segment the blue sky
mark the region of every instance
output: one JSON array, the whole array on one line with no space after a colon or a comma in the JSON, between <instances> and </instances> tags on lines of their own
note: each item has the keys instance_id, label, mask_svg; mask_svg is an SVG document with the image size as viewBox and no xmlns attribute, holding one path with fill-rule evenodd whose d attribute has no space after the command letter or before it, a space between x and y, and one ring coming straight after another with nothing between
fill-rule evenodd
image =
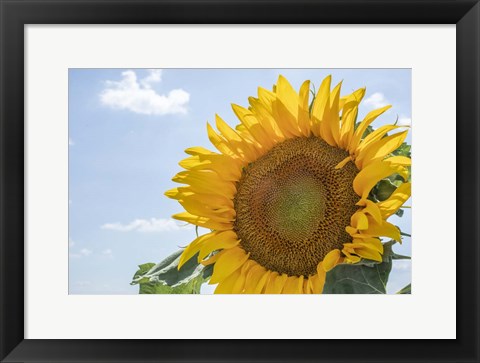
<instances>
[{"instance_id":1,"label":"blue sky","mask_svg":"<svg viewBox=\"0 0 480 363\"><path fill-rule=\"evenodd\" d=\"M238 123L229 104L234 103L246 106L248 97L256 95L258 85L270 89L281 73L298 89L304 80L310 79L317 88L326 75L331 74L335 83L343 80L342 95L364 86L368 87L359 111L359 118L371 110L390 103L394 106L376 122L374 126L395 122L397 115L401 124L411 124L411 71L407 69L172 69L157 70L137 69L69 69L69 294L137 294L138 287L128 285L138 265L147 262L158 262L181 246L187 245L196 235L192 227L171 220L170 215L183 211L178 203L163 196L165 191L175 186L171 179L180 169L178 162L185 157L184 150L192 146L202 146L213 149L207 137L206 122L211 122L216 112L232 126ZM395 261L388 288L393 293L411 281L410 261ZM411 216L408 208L403 218L394 220L405 232L410 232ZM395 247L397 253L411 255L411 238L405 238L403 245ZM208 293L213 289L206 285L201 291Z\"/></svg>"}]
</instances>

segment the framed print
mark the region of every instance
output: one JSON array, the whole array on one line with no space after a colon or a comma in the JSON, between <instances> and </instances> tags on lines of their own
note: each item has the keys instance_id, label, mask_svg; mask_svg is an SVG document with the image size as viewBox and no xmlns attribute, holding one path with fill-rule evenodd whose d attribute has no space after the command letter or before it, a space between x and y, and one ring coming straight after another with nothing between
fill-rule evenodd
<instances>
[{"instance_id":1,"label":"framed print","mask_svg":"<svg viewBox=\"0 0 480 363\"><path fill-rule=\"evenodd\" d=\"M208 68L120 69L70 68L69 73L69 295L259 293L390 294L411 290L411 182L411 69ZM332 125L338 132L338 143L316 121L330 112L321 103L329 87L339 95L334 111L343 104L342 118L351 122L342 128ZM278 93L260 87L257 100L250 98L249 91L271 82L280 90L285 89L295 109L288 111L277 102L269 112L265 97ZM370 199L361 198L361 183L390 162L407 164L389 164L384 173L392 174L369 189ZM235 103L231 112L220 107L213 123L199 122L215 113L209 104L229 104L229 99L240 99L241 94L250 104L248 109ZM228 142L236 151L216 143L218 137L235 139ZM350 147L358 155L353 162L347 151ZM380 153L393 155L394 159L380 160ZM340 96L343 90L356 89L350 96ZM241 118L234 126L229 113ZM302 113L297 115L299 104L305 105ZM213 146L223 152L206 152ZM356 145L361 133L369 134ZM241 135L235 130L248 125ZM229 259L240 257L238 265ZM392 134L385 137L375 136L388 132ZM359 126L354 133L355 117ZM218 268L227 266L223 275Z\"/></svg>"},{"instance_id":2,"label":"framed print","mask_svg":"<svg viewBox=\"0 0 480 363\"><path fill-rule=\"evenodd\" d=\"M2 58L1 307L0 359L5 362L78 361L378 361L479 362L478 277L478 218L479 56L480 6L477 1L389 2L350 1L280 2L54 1L7 1L2 1Z\"/></svg>"}]
</instances>

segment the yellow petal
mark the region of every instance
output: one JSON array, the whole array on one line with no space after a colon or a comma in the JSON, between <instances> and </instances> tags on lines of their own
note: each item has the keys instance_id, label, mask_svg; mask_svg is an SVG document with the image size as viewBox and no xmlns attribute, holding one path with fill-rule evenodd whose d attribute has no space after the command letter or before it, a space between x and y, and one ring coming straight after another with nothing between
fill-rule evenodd
<instances>
[{"instance_id":1,"label":"yellow petal","mask_svg":"<svg viewBox=\"0 0 480 363\"><path fill-rule=\"evenodd\" d=\"M282 291L284 287L286 281L288 277L285 273L281 275L275 275L271 277L270 284L270 288L264 293L275 294L280 294Z\"/></svg>"},{"instance_id":2,"label":"yellow petal","mask_svg":"<svg viewBox=\"0 0 480 363\"><path fill-rule=\"evenodd\" d=\"M351 94L341 98L339 103L340 107L344 113L351 111L354 108L361 102L364 96L366 91L365 87L358 89Z\"/></svg>"},{"instance_id":3,"label":"yellow petal","mask_svg":"<svg viewBox=\"0 0 480 363\"><path fill-rule=\"evenodd\" d=\"M411 164L411 159L407 157L403 156L395 156L385 159L386 162L388 162L393 165L406 166L410 166Z\"/></svg>"},{"instance_id":4,"label":"yellow petal","mask_svg":"<svg viewBox=\"0 0 480 363\"><path fill-rule=\"evenodd\" d=\"M363 199L367 199L368 196L371 190L380 180L389 176L395 173L405 174L405 169L401 166L396 166L389 163L389 162L378 161L369 165L360 171L354 180L353 185L354 191Z\"/></svg>"},{"instance_id":5,"label":"yellow petal","mask_svg":"<svg viewBox=\"0 0 480 363\"><path fill-rule=\"evenodd\" d=\"M190 147L185 150L186 153L190 155L197 155L195 156L202 155L222 155L209 150L205 148L201 147Z\"/></svg>"},{"instance_id":6,"label":"yellow petal","mask_svg":"<svg viewBox=\"0 0 480 363\"><path fill-rule=\"evenodd\" d=\"M179 200L186 200L188 199L197 201L199 203L207 205L214 209L225 208L233 208L233 199L219 193L221 191L217 191L218 194L206 193L200 193L194 190L189 186L185 186L172 189L166 192L165 195L172 199Z\"/></svg>"},{"instance_id":7,"label":"yellow petal","mask_svg":"<svg viewBox=\"0 0 480 363\"><path fill-rule=\"evenodd\" d=\"M334 89L331 94L330 99L330 116L329 120L331 125L331 130L333 138L334 137L336 145L339 145L340 139L340 122L339 111L340 113L339 105L340 93L342 82L342 80Z\"/></svg>"},{"instance_id":8,"label":"yellow petal","mask_svg":"<svg viewBox=\"0 0 480 363\"><path fill-rule=\"evenodd\" d=\"M257 284L253 293L255 294L259 294L263 292L261 291L264 291L266 285L269 279L271 272L267 270L259 280Z\"/></svg>"},{"instance_id":9,"label":"yellow petal","mask_svg":"<svg viewBox=\"0 0 480 363\"><path fill-rule=\"evenodd\" d=\"M219 252L205 260L199 262L203 265L206 266L216 263L216 262L221 256L225 251L223 250Z\"/></svg>"},{"instance_id":10,"label":"yellow petal","mask_svg":"<svg viewBox=\"0 0 480 363\"><path fill-rule=\"evenodd\" d=\"M285 134L284 136L273 117L272 111L267 109L263 104L256 99L252 98L248 98L251 105L251 110L254 115L258 121L266 131L273 141L277 142L281 141L285 139Z\"/></svg>"},{"instance_id":11,"label":"yellow petal","mask_svg":"<svg viewBox=\"0 0 480 363\"><path fill-rule=\"evenodd\" d=\"M351 220L351 225L358 230L364 230L368 228L368 219L366 215L365 215L363 211L358 211L352 215Z\"/></svg>"},{"instance_id":12,"label":"yellow petal","mask_svg":"<svg viewBox=\"0 0 480 363\"><path fill-rule=\"evenodd\" d=\"M325 112L321 121L320 126L320 136L328 143L332 146L337 147L339 143L340 132L339 117L339 108L338 110L339 97L341 86L341 81L333 90L329 97L329 101L326 107Z\"/></svg>"},{"instance_id":13,"label":"yellow petal","mask_svg":"<svg viewBox=\"0 0 480 363\"><path fill-rule=\"evenodd\" d=\"M212 276L209 283L213 284L218 283L223 280L232 273L239 268L248 260L249 254L245 253L244 249L237 247L235 247L224 251L220 257L215 264Z\"/></svg>"},{"instance_id":14,"label":"yellow petal","mask_svg":"<svg viewBox=\"0 0 480 363\"><path fill-rule=\"evenodd\" d=\"M270 107L270 112L271 110L271 106L274 101L275 101L276 97L275 93L272 92L261 87L258 87L258 99L266 108Z\"/></svg>"},{"instance_id":15,"label":"yellow petal","mask_svg":"<svg viewBox=\"0 0 480 363\"><path fill-rule=\"evenodd\" d=\"M383 218L385 219L396 213L401 206L410 198L411 192L411 183L403 183L396 189L388 199L384 201L377 204Z\"/></svg>"},{"instance_id":16,"label":"yellow petal","mask_svg":"<svg viewBox=\"0 0 480 363\"><path fill-rule=\"evenodd\" d=\"M275 279L274 290L274 292L272 293L278 294L282 292L283 288L288 276L285 274L283 274L279 276Z\"/></svg>"},{"instance_id":17,"label":"yellow petal","mask_svg":"<svg viewBox=\"0 0 480 363\"><path fill-rule=\"evenodd\" d=\"M280 100L276 100L273 104L273 110L272 108L273 115L278 126L284 135L290 138L301 136L301 134L296 116L291 114L290 113Z\"/></svg>"},{"instance_id":18,"label":"yellow petal","mask_svg":"<svg viewBox=\"0 0 480 363\"><path fill-rule=\"evenodd\" d=\"M224 138L228 141L234 141L241 142L242 140L241 138L235 130L230 127L220 116L216 114L215 117L216 125L218 130Z\"/></svg>"},{"instance_id":19,"label":"yellow petal","mask_svg":"<svg viewBox=\"0 0 480 363\"><path fill-rule=\"evenodd\" d=\"M328 111L330 103L330 96L331 78L331 74L323 80L316 96L315 97L312 107L312 116L314 124L312 130L315 135L320 137L320 125L325 113Z\"/></svg>"},{"instance_id":20,"label":"yellow petal","mask_svg":"<svg viewBox=\"0 0 480 363\"><path fill-rule=\"evenodd\" d=\"M251 294L255 293L255 291L259 283L262 279L266 273L266 272L265 268L257 264L255 264L248 272L246 277L245 286L245 293L247 294Z\"/></svg>"},{"instance_id":21,"label":"yellow petal","mask_svg":"<svg viewBox=\"0 0 480 363\"><path fill-rule=\"evenodd\" d=\"M237 155L250 161L255 160L259 156L256 145L244 139L233 129L219 116L215 115L217 129L220 131L230 149Z\"/></svg>"},{"instance_id":22,"label":"yellow petal","mask_svg":"<svg viewBox=\"0 0 480 363\"><path fill-rule=\"evenodd\" d=\"M250 134L262 147L268 149L273 146L274 142L268 132L264 129L262 125L257 118L253 115L251 111L235 104L232 104L232 108L234 112Z\"/></svg>"},{"instance_id":23,"label":"yellow petal","mask_svg":"<svg viewBox=\"0 0 480 363\"><path fill-rule=\"evenodd\" d=\"M183 265L183 264L189 260L199 251L203 244L211 238L215 238L219 232L214 231L214 232L209 233L202 235L198 237L189 244L182 253L182 254L179 261L178 269L180 269Z\"/></svg>"},{"instance_id":24,"label":"yellow petal","mask_svg":"<svg viewBox=\"0 0 480 363\"><path fill-rule=\"evenodd\" d=\"M200 198L196 195L187 198L183 198L178 200L180 204L184 207L186 211L193 215L200 215L204 217L208 218L215 222L228 223L232 222L235 218L235 210L230 207L218 208L214 208L202 202Z\"/></svg>"},{"instance_id":25,"label":"yellow petal","mask_svg":"<svg viewBox=\"0 0 480 363\"><path fill-rule=\"evenodd\" d=\"M363 258L372 260L380 262L382 261L382 256L379 252L371 250L372 249L362 248L355 248L355 251L357 255Z\"/></svg>"},{"instance_id":26,"label":"yellow petal","mask_svg":"<svg viewBox=\"0 0 480 363\"><path fill-rule=\"evenodd\" d=\"M198 187L207 191L214 191L218 188L224 188L230 191L236 191L235 184L229 181L221 180L216 173L209 170L186 170L178 173L171 179L177 183L188 184L192 187Z\"/></svg>"},{"instance_id":27,"label":"yellow petal","mask_svg":"<svg viewBox=\"0 0 480 363\"><path fill-rule=\"evenodd\" d=\"M350 264L354 264L360 261L361 259L359 256L353 255L350 253L347 247L345 247L342 251L342 253L346 256L345 258L345 262Z\"/></svg>"},{"instance_id":28,"label":"yellow petal","mask_svg":"<svg viewBox=\"0 0 480 363\"><path fill-rule=\"evenodd\" d=\"M239 241L237 234L234 231L230 230L228 231L224 231L220 232L211 238L204 242L200 250L199 257L199 261L203 260L207 255L214 251L224 249L229 249L238 245Z\"/></svg>"},{"instance_id":29,"label":"yellow petal","mask_svg":"<svg viewBox=\"0 0 480 363\"><path fill-rule=\"evenodd\" d=\"M356 159L356 162L360 162L359 168L362 168L374 162L382 159L395 150L402 144L406 137L408 132L405 131L403 132L388 136L377 141L372 143L365 148L361 151Z\"/></svg>"},{"instance_id":30,"label":"yellow petal","mask_svg":"<svg viewBox=\"0 0 480 363\"><path fill-rule=\"evenodd\" d=\"M322 82L314 101L312 108L312 114L316 119L321 120L325 112L325 109L328 103L329 107L329 103L331 84L331 75L327 75Z\"/></svg>"},{"instance_id":31,"label":"yellow petal","mask_svg":"<svg viewBox=\"0 0 480 363\"><path fill-rule=\"evenodd\" d=\"M180 161L179 164L182 167L189 170L193 169L197 169L202 166L208 165L210 161L200 161L199 157L197 156L192 156L187 158Z\"/></svg>"},{"instance_id":32,"label":"yellow petal","mask_svg":"<svg viewBox=\"0 0 480 363\"><path fill-rule=\"evenodd\" d=\"M241 273L240 269L238 269L235 271L226 278L220 282L218 284L214 292L216 294L229 294L233 293L233 291L234 287L241 275Z\"/></svg>"},{"instance_id":33,"label":"yellow petal","mask_svg":"<svg viewBox=\"0 0 480 363\"><path fill-rule=\"evenodd\" d=\"M231 294L241 294L245 291L244 290L246 279L246 277L242 272L239 277L237 279L233 286Z\"/></svg>"},{"instance_id":34,"label":"yellow petal","mask_svg":"<svg viewBox=\"0 0 480 363\"><path fill-rule=\"evenodd\" d=\"M316 294L320 294L323 292L323 288L325 283L326 274L323 268L323 267L316 269L320 271L320 272L308 278L311 280L312 292L312 293Z\"/></svg>"},{"instance_id":35,"label":"yellow petal","mask_svg":"<svg viewBox=\"0 0 480 363\"><path fill-rule=\"evenodd\" d=\"M386 221L381 224L374 223L372 218L372 223L369 224L369 228L365 232L365 233L372 236L385 237L389 237L401 243L401 237L399 229L394 225Z\"/></svg>"},{"instance_id":36,"label":"yellow petal","mask_svg":"<svg viewBox=\"0 0 480 363\"><path fill-rule=\"evenodd\" d=\"M344 167L348 162L352 160L351 157L352 156L348 156L339 163L335 166L335 169L340 169Z\"/></svg>"},{"instance_id":37,"label":"yellow petal","mask_svg":"<svg viewBox=\"0 0 480 363\"><path fill-rule=\"evenodd\" d=\"M311 288L308 282L309 282L309 279L304 279L303 284L302 293L305 294L310 294L312 293Z\"/></svg>"},{"instance_id":38,"label":"yellow petal","mask_svg":"<svg viewBox=\"0 0 480 363\"><path fill-rule=\"evenodd\" d=\"M222 153L230 156L234 158L238 157L236 153L230 149L225 139L224 139L219 135L216 133L212 126L208 123L207 124L207 132L210 142Z\"/></svg>"},{"instance_id":39,"label":"yellow petal","mask_svg":"<svg viewBox=\"0 0 480 363\"><path fill-rule=\"evenodd\" d=\"M181 194L178 189L179 188L174 188L165 192L164 195L172 199L176 199L181 196Z\"/></svg>"},{"instance_id":40,"label":"yellow petal","mask_svg":"<svg viewBox=\"0 0 480 363\"><path fill-rule=\"evenodd\" d=\"M353 236L358 233L358 230L355 228L350 226L346 226L345 228L346 232L350 234L352 236Z\"/></svg>"},{"instance_id":41,"label":"yellow petal","mask_svg":"<svg viewBox=\"0 0 480 363\"><path fill-rule=\"evenodd\" d=\"M305 279L303 275L302 275L298 277L297 292L298 294L302 294L304 291L304 285Z\"/></svg>"},{"instance_id":42,"label":"yellow petal","mask_svg":"<svg viewBox=\"0 0 480 363\"><path fill-rule=\"evenodd\" d=\"M377 223L381 223L382 219L382 215L379 208L378 204L372 201L367 199L363 199L356 204L363 207L361 211L365 214L372 216Z\"/></svg>"},{"instance_id":43,"label":"yellow petal","mask_svg":"<svg viewBox=\"0 0 480 363\"><path fill-rule=\"evenodd\" d=\"M380 253L383 254L383 245L380 240L379 238L368 238L360 239L354 238L352 244L353 246L357 246L361 248L366 248L371 249Z\"/></svg>"},{"instance_id":44,"label":"yellow petal","mask_svg":"<svg viewBox=\"0 0 480 363\"><path fill-rule=\"evenodd\" d=\"M312 280L313 276L309 276L307 280L305 281L306 283L305 292L308 294L312 294L313 292L313 287Z\"/></svg>"},{"instance_id":45,"label":"yellow petal","mask_svg":"<svg viewBox=\"0 0 480 363\"><path fill-rule=\"evenodd\" d=\"M357 155L366 147L370 145L370 144L374 142L382 139L386 134L392 130L400 128L403 128L403 126L391 125L384 125L375 130L370 133L361 141L356 150L355 153Z\"/></svg>"},{"instance_id":46,"label":"yellow petal","mask_svg":"<svg viewBox=\"0 0 480 363\"><path fill-rule=\"evenodd\" d=\"M172 218L190 223L198 226L215 230L227 230L232 229L232 222L226 223L218 222L212 219L200 216L193 215L187 212L183 212L176 214L172 215Z\"/></svg>"},{"instance_id":47,"label":"yellow petal","mask_svg":"<svg viewBox=\"0 0 480 363\"><path fill-rule=\"evenodd\" d=\"M172 179L175 182L190 185L191 188L201 193L204 192L206 193L217 194L219 189L225 190L225 195L233 196L236 192L236 186L234 182L224 180L220 179L216 173L206 170L196 170L190 171L183 171L176 174Z\"/></svg>"},{"instance_id":48,"label":"yellow petal","mask_svg":"<svg viewBox=\"0 0 480 363\"><path fill-rule=\"evenodd\" d=\"M293 117L297 117L298 107L298 95L286 78L280 75L277 82L277 86L276 91L277 99L283 104L286 109Z\"/></svg>"},{"instance_id":49,"label":"yellow petal","mask_svg":"<svg viewBox=\"0 0 480 363\"><path fill-rule=\"evenodd\" d=\"M255 262L251 260L247 260L243 265L240 270L240 275L238 276L236 281L233 286L232 291L233 294L240 294L244 292L246 283L246 277L251 267L256 264Z\"/></svg>"},{"instance_id":50,"label":"yellow petal","mask_svg":"<svg viewBox=\"0 0 480 363\"><path fill-rule=\"evenodd\" d=\"M358 107L356 106L350 109L342 111L342 125L340 131L340 141L339 146L344 149L347 149L354 132L355 122L357 118L358 112Z\"/></svg>"},{"instance_id":51,"label":"yellow petal","mask_svg":"<svg viewBox=\"0 0 480 363\"><path fill-rule=\"evenodd\" d=\"M207 170L214 171L222 180L231 181L237 181L241 175L241 164L238 159L234 159L226 155L201 156L197 155L184 159L178 163L180 166L188 170Z\"/></svg>"},{"instance_id":52,"label":"yellow petal","mask_svg":"<svg viewBox=\"0 0 480 363\"><path fill-rule=\"evenodd\" d=\"M310 82L307 79L302 85L299 92L298 113L298 124L303 136L310 136L311 130L309 108Z\"/></svg>"},{"instance_id":53,"label":"yellow petal","mask_svg":"<svg viewBox=\"0 0 480 363\"><path fill-rule=\"evenodd\" d=\"M340 258L340 251L337 249L335 249L331 251L324 257L322 265L325 271L327 272L334 268L337 264Z\"/></svg>"},{"instance_id":54,"label":"yellow petal","mask_svg":"<svg viewBox=\"0 0 480 363\"><path fill-rule=\"evenodd\" d=\"M277 272L273 271L272 270L269 274L267 281L265 282L264 293L267 294L272 294L274 290L275 284L277 277L281 277L280 276Z\"/></svg>"},{"instance_id":55,"label":"yellow petal","mask_svg":"<svg viewBox=\"0 0 480 363\"><path fill-rule=\"evenodd\" d=\"M367 129L368 126L378 117L390 108L391 108L391 104L382 108L369 112L364 119L359 125L355 131L349 146L349 150L352 155L358 147L360 142L361 138Z\"/></svg>"},{"instance_id":56,"label":"yellow petal","mask_svg":"<svg viewBox=\"0 0 480 363\"><path fill-rule=\"evenodd\" d=\"M365 239L372 238L376 237L376 236L369 234L365 231L358 231L355 229L356 232L354 233L350 233L350 235L352 238L359 239Z\"/></svg>"},{"instance_id":57,"label":"yellow petal","mask_svg":"<svg viewBox=\"0 0 480 363\"><path fill-rule=\"evenodd\" d=\"M297 294L301 293L303 285L303 276L301 276L302 279L296 276L289 276L286 280L283 289L283 294Z\"/></svg>"},{"instance_id":58,"label":"yellow petal","mask_svg":"<svg viewBox=\"0 0 480 363\"><path fill-rule=\"evenodd\" d=\"M231 209L235 213L233 209L233 200L225 197L221 195L209 194L200 193L192 192L190 188L186 187L171 189L164 194L168 197L180 201L189 201L193 203L197 203L205 206L215 211L219 211L221 209Z\"/></svg>"}]
</instances>

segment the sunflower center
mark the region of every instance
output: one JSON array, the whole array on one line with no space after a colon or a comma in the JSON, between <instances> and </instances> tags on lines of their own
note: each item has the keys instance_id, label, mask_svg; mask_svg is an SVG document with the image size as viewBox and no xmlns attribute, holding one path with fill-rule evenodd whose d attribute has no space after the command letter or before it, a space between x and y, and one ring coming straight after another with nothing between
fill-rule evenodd
<instances>
[{"instance_id":1,"label":"sunflower center","mask_svg":"<svg viewBox=\"0 0 480 363\"><path fill-rule=\"evenodd\" d=\"M282 238L293 241L300 241L312 234L318 226L318 222L323 219L325 211L325 189L321 183L313 176L299 170L292 178L284 177L276 178L272 178L272 184L265 196L265 216L270 222L272 226Z\"/></svg>"},{"instance_id":2,"label":"sunflower center","mask_svg":"<svg viewBox=\"0 0 480 363\"><path fill-rule=\"evenodd\" d=\"M316 137L289 139L277 145L257 160L246 167L238 184L234 204L236 212L235 230L240 239L242 247L250 253L251 258L270 270L291 275L315 275L317 265L330 250L342 247L343 243L348 242L352 239L345 231L351 216L358 208L355 204L359 199L353 190L353 181L358 171L351 161L341 169L335 169L336 165L348 155L346 151L331 146L321 139Z\"/></svg>"}]
</instances>

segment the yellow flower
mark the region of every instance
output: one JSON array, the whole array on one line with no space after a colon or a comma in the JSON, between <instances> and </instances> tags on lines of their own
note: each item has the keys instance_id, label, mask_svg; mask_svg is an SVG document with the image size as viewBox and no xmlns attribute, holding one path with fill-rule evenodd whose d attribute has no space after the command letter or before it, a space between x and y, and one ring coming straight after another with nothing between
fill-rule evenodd
<instances>
[{"instance_id":1,"label":"yellow flower","mask_svg":"<svg viewBox=\"0 0 480 363\"><path fill-rule=\"evenodd\" d=\"M372 111L355 127L359 104L365 93L365 87L345 97L340 97L341 83L331 90L331 76L324 79L310 109L310 81L303 82L298 94L284 77L280 76L272 92L259 87L257 98L249 97L249 108L231 105L241 123L233 129L216 115L217 132L207 123L208 137L219 153L200 147L195 147L185 150L191 156L178 163L186 170L178 173L172 180L185 185L166 192L167 196L177 200L186 210L172 217L212 230L192 241L181 255L180 266L198 253L198 261L206 265L215 263L210 283L218 285L214 293L322 293L326 273L340 263L357 263L363 258L378 261L382 260L383 246L379 237L389 237L400 242L400 231L386 219L396 212L410 196L410 183L404 182L387 200L377 203L368 198L371 190L379 181L393 174L399 174L407 181L410 158L390 155L405 141L407 131L387 135L398 126L390 125L381 127L362 138L368 126L391 106Z\"/></svg>"}]
</instances>

